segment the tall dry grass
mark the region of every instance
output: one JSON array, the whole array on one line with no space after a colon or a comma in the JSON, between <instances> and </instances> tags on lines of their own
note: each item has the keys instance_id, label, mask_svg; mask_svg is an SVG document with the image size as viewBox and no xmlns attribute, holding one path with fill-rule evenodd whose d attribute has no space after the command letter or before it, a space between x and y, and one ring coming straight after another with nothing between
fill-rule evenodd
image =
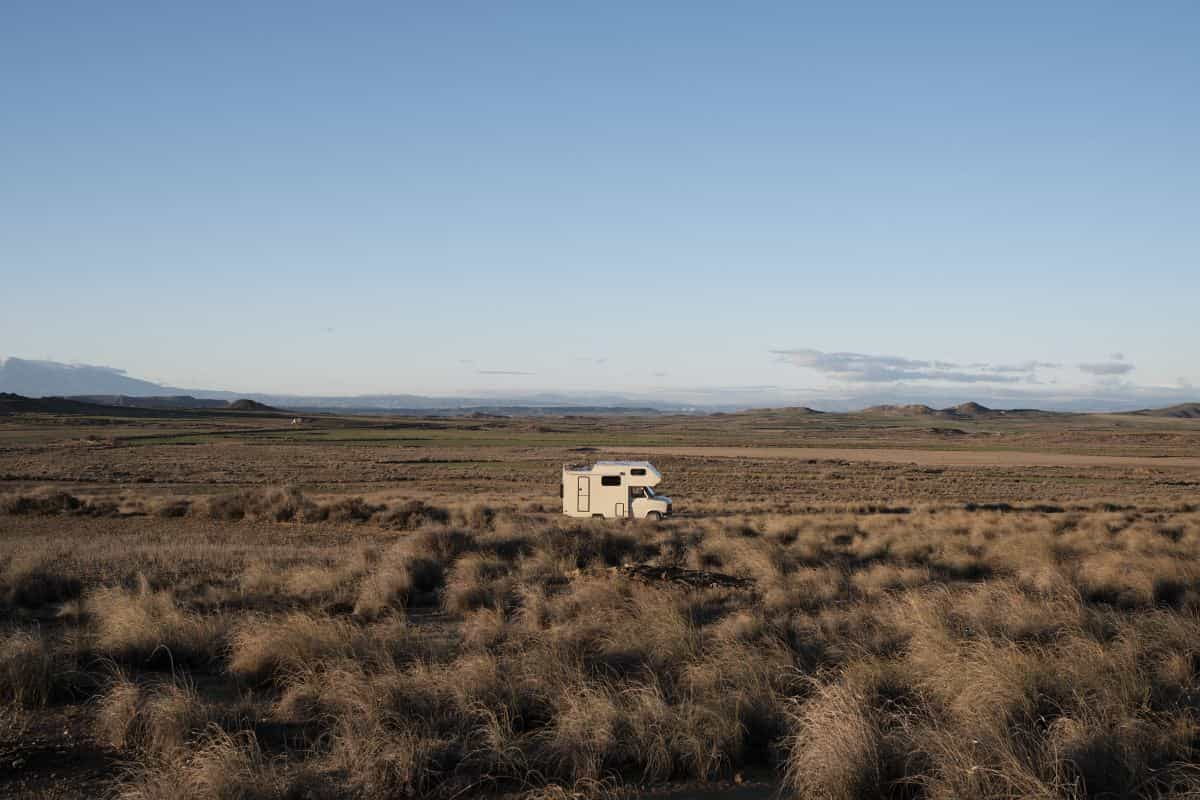
<instances>
[{"instance_id":1,"label":"tall dry grass","mask_svg":"<svg viewBox=\"0 0 1200 800\"><path fill-rule=\"evenodd\" d=\"M114 544L104 554L109 573L84 573L63 541L48 541L0 564L6 608L27 618L0 636L0 703L31 710L83 699L89 683L58 678L73 671L104 687L90 708L95 736L123 753L132 766L120 790L127 797L199 796L450 797L506 793L608 793L616 786L730 778L751 768L774 770L790 797L1183 797L1200 789L1194 764L1200 739L1200 515L1192 511L1027 511L930 508L898 513L831 513L672 520L653 525L586 524L494 506L430 515L414 506L406 518L347 513L351 525L236 527L267 537L259 543L139 543L128 558L149 576L133 581ZM751 590L638 583L616 568L627 562L720 571L753 581ZM302 493L260 494L244 513L301 522L314 514ZM205 522L194 517L164 522L186 532Z\"/></svg>"}]
</instances>

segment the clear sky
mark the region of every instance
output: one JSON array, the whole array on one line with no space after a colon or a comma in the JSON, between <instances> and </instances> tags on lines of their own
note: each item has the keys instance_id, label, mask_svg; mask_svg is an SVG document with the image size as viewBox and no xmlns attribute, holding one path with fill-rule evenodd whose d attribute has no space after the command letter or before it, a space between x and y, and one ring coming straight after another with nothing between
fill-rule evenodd
<instances>
[{"instance_id":1,"label":"clear sky","mask_svg":"<svg viewBox=\"0 0 1200 800\"><path fill-rule=\"evenodd\" d=\"M0 355L108 365L175 386L304 393L730 389L772 392L956 392L1131 391L1200 384L1200 4L1190 0L1152 2L604 3L131 3L0 3Z\"/></svg>"}]
</instances>

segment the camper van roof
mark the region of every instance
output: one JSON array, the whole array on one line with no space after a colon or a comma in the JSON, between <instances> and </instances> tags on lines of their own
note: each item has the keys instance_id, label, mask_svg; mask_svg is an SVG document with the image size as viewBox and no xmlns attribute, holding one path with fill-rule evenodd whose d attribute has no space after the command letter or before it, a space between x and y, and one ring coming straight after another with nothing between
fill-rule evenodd
<instances>
[{"instance_id":1,"label":"camper van roof","mask_svg":"<svg viewBox=\"0 0 1200 800\"><path fill-rule=\"evenodd\" d=\"M643 468L653 470L657 473L657 469L648 461L598 461L591 464L564 465L568 470L574 471L609 470L616 469Z\"/></svg>"},{"instance_id":2,"label":"camper van roof","mask_svg":"<svg viewBox=\"0 0 1200 800\"><path fill-rule=\"evenodd\" d=\"M626 476L611 485L653 487L662 481L662 473L648 461L599 461L592 464L564 465L563 479L565 483L570 475L578 476L581 480L588 475L604 478L611 476Z\"/></svg>"}]
</instances>

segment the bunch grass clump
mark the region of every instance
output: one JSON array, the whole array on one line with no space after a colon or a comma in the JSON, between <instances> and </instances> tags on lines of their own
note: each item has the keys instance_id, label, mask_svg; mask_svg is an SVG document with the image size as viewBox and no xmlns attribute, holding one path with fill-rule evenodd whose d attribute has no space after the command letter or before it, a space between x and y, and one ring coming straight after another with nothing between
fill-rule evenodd
<instances>
[{"instance_id":1,"label":"bunch grass clump","mask_svg":"<svg viewBox=\"0 0 1200 800\"><path fill-rule=\"evenodd\" d=\"M69 548L59 537L0 551L0 579L11 620L0 631L0 702L11 721L80 700L101 685L87 713L92 735L131 766L116 792L124 796L353 797L595 796L622 787L734 779L750 770L773 770L787 798L1164 797L1197 793L1200 603L1200 517L1195 510L966 508L848 509L670 519L654 525L582 523L491 504L382 522L384 500L345 503L346 525L222 525L208 519L141 518L142 538L104 533ZM242 513L296 522L318 517L339 501L289 492L258 494Z\"/></svg>"}]
</instances>

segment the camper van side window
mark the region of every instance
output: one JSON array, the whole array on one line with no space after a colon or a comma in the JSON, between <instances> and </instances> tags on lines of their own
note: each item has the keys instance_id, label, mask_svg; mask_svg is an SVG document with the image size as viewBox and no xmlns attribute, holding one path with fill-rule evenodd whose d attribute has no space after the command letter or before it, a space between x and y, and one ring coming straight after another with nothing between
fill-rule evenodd
<instances>
[{"instance_id":1,"label":"camper van side window","mask_svg":"<svg viewBox=\"0 0 1200 800\"><path fill-rule=\"evenodd\" d=\"M631 475L636 476L642 476L646 475L646 469L642 468L632 468L630 471Z\"/></svg>"},{"instance_id":2,"label":"camper van side window","mask_svg":"<svg viewBox=\"0 0 1200 800\"><path fill-rule=\"evenodd\" d=\"M620 476L601 476L601 485L606 486L621 486L621 480Z\"/></svg>"}]
</instances>

